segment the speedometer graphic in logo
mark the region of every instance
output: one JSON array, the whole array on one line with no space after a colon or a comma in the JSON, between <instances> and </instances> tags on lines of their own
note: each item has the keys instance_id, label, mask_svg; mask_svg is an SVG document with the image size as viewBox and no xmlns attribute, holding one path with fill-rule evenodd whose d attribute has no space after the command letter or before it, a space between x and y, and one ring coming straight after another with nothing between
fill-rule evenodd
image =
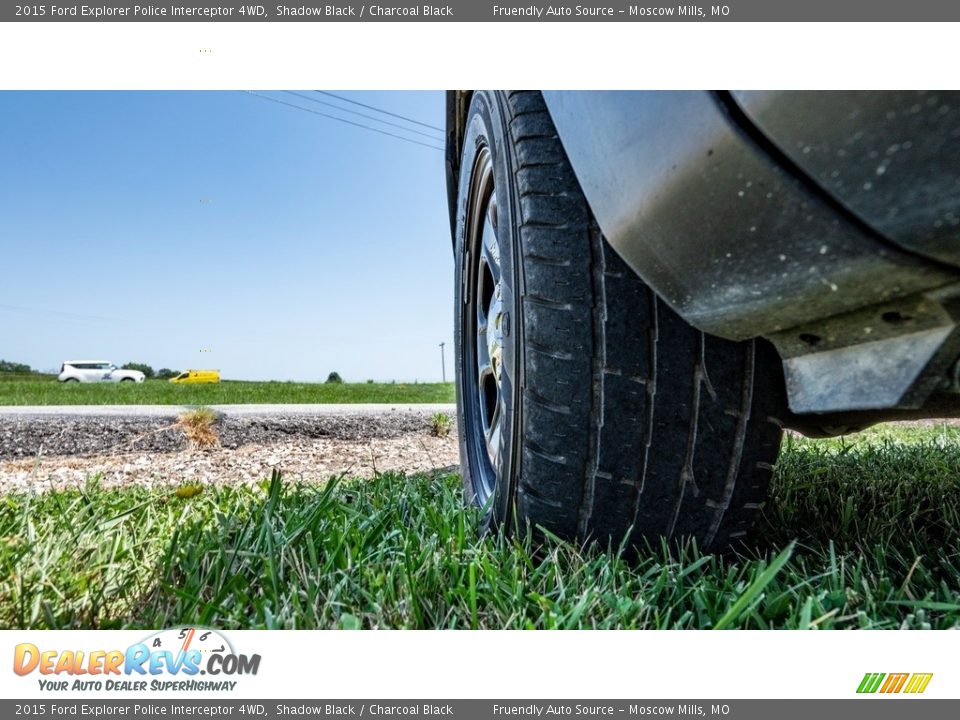
<instances>
[{"instance_id":1,"label":"speedometer graphic in logo","mask_svg":"<svg viewBox=\"0 0 960 720\"><path fill-rule=\"evenodd\" d=\"M152 651L170 651L175 655L193 650L200 652L204 658L212 654L223 653L234 654L233 648L229 640L216 630L199 627L183 627L164 630L150 636L143 641Z\"/></svg>"}]
</instances>

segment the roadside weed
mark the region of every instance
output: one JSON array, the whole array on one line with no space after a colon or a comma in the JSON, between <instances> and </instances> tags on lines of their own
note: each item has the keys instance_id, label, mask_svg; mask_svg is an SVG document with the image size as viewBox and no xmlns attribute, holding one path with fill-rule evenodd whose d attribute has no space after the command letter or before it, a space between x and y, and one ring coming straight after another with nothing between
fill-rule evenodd
<instances>
[{"instance_id":1,"label":"roadside weed","mask_svg":"<svg viewBox=\"0 0 960 720\"><path fill-rule=\"evenodd\" d=\"M176 427L181 431L192 446L199 448L208 448L219 444L219 435L215 427L215 423L217 419L217 414L209 408L199 407L180 414L177 418Z\"/></svg>"},{"instance_id":2,"label":"roadside weed","mask_svg":"<svg viewBox=\"0 0 960 720\"><path fill-rule=\"evenodd\" d=\"M449 435L454 425L453 420L447 413L437 412L431 417L430 426L432 434L437 437L445 437Z\"/></svg>"}]
</instances>

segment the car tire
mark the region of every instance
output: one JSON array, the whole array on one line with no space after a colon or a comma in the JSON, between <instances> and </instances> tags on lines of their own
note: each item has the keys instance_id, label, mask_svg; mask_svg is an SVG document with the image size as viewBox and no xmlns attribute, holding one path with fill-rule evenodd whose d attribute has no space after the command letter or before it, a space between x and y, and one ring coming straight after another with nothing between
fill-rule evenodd
<instances>
[{"instance_id":1,"label":"car tire","mask_svg":"<svg viewBox=\"0 0 960 720\"><path fill-rule=\"evenodd\" d=\"M62 382L66 383L79 382L79 378L69 377Z\"/></svg>"},{"instance_id":2,"label":"car tire","mask_svg":"<svg viewBox=\"0 0 960 720\"><path fill-rule=\"evenodd\" d=\"M122 383L127 382L134 382L136 381L132 378L123 378L119 381Z\"/></svg>"},{"instance_id":3,"label":"car tire","mask_svg":"<svg viewBox=\"0 0 960 720\"><path fill-rule=\"evenodd\" d=\"M694 539L702 549L724 549L745 535L765 497L782 434L779 416L786 406L780 362L773 348L763 341L733 342L704 334L686 323L652 292L607 244L593 218L539 92L478 92L473 95L464 130L455 235L458 428L463 482L467 501L483 509L484 527L545 530L563 538L640 546L648 541Z\"/></svg>"}]
</instances>

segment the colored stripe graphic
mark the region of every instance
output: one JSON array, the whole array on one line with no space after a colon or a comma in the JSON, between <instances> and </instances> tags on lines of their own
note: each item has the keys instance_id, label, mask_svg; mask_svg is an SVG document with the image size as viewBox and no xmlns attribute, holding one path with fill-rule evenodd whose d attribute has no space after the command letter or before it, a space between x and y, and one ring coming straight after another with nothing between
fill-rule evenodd
<instances>
[{"instance_id":1,"label":"colored stripe graphic","mask_svg":"<svg viewBox=\"0 0 960 720\"><path fill-rule=\"evenodd\" d=\"M906 693L923 693L932 678L933 674L931 673L915 673L912 676L904 691Z\"/></svg>"},{"instance_id":2,"label":"colored stripe graphic","mask_svg":"<svg viewBox=\"0 0 960 720\"><path fill-rule=\"evenodd\" d=\"M868 673L864 675L856 691L859 694L871 694L875 693L888 694L906 693L913 694L923 693L932 679L933 673Z\"/></svg>"},{"instance_id":3,"label":"colored stripe graphic","mask_svg":"<svg viewBox=\"0 0 960 720\"><path fill-rule=\"evenodd\" d=\"M866 673L857 690L857 693L875 693L879 687L881 682L885 678L885 673Z\"/></svg>"},{"instance_id":4,"label":"colored stripe graphic","mask_svg":"<svg viewBox=\"0 0 960 720\"><path fill-rule=\"evenodd\" d=\"M909 673L890 673L880 690L881 693L899 693L906 682L909 675Z\"/></svg>"}]
</instances>

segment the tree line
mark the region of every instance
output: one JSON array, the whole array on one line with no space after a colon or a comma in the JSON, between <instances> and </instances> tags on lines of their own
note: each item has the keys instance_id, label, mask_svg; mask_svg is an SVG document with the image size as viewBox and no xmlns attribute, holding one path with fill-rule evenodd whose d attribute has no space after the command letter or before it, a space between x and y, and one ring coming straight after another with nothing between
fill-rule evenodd
<instances>
[{"instance_id":1,"label":"tree line","mask_svg":"<svg viewBox=\"0 0 960 720\"><path fill-rule=\"evenodd\" d=\"M120 367L127 369L137 370L144 373L145 377L149 379L169 379L175 377L180 374L180 371L167 368L161 368L157 371L151 366L145 363L133 362L128 362ZM0 373L29 374L40 374L40 371L33 368L27 364L0 359Z\"/></svg>"}]
</instances>

